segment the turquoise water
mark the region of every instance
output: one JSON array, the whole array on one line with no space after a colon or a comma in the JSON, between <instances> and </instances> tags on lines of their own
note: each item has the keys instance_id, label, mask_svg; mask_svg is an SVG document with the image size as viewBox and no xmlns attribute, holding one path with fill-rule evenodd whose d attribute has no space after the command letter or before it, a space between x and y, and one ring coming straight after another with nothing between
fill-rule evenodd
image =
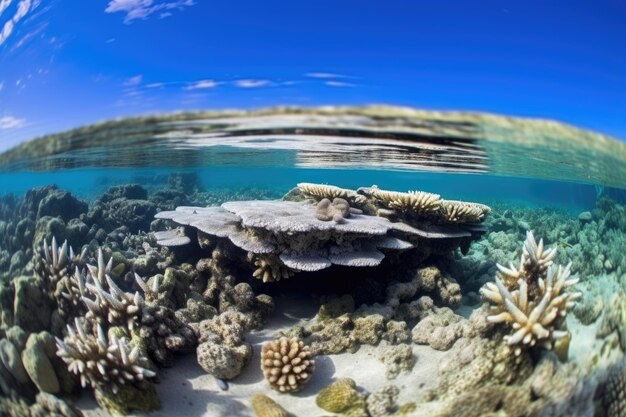
<instances>
[{"instance_id":1,"label":"turquoise water","mask_svg":"<svg viewBox=\"0 0 626 417\"><path fill-rule=\"evenodd\" d=\"M261 392L297 416L320 415L335 410L323 400L339 378L351 378L358 389L349 395L362 416L493 415L623 416L626 290L626 180L620 176L624 146L596 138L592 133L566 129L560 141L530 122L519 121L518 131L508 126L501 137L488 136L499 126L370 116L339 121L256 117L249 119L170 122L126 120L46 137L0 156L0 415L22 415L25 406L36 404L47 412L58 406L43 405L42 396L87 415L121 412L153 415L255 415L253 394ZM304 362L315 357L316 369L307 362L306 377L276 382L262 360L280 335L298 338ZM364 398L387 397L383 413ZM408 191L422 191L430 203L416 202ZM591 139L583 146L574 146L576 135ZM534 314L542 323L526 326ZM124 385L111 376L125 374ZM585 169L584 158L596 157ZM193 397L183 406L176 399ZM454 212L469 207L469 214Z\"/></svg>"}]
</instances>

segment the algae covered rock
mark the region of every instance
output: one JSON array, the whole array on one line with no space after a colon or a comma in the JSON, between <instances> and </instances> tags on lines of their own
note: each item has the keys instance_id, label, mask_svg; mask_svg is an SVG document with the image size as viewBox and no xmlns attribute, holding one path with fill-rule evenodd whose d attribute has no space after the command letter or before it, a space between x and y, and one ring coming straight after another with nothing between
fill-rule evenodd
<instances>
[{"instance_id":1,"label":"algae covered rock","mask_svg":"<svg viewBox=\"0 0 626 417\"><path fill-rule=\"evenodd\" d=\"M29 378L26 370L22 362L19 351L14 344L7 339L0 339L0 359L3 365L18 382L24 384L29 382Z\"/></svg>"},{"instance_id":2,"label":"algae covered rock","mask_svg":"<svg viewBox=\"0 0 626 417\"><path fill-rule=\"evenodd\" d=\"M366 404L364 396L359 393L356 389L356 384L354 380L347 378L341 378L322 389L316 397L316 402L317 406L329 412L343 414L344 416L357 417L367 417Z\"/></svg>"},{"instance_id":3,"label":"algae covered rock","mask_svg":"<svg viewBox=\"0 0 626 417\"><path fill-rule=\"evenodd\" d=\"M137 385L122 385L116 393L105 386L98 386L94 391L96 400L99 406L111 412L125 415L133 411L148 412L156 410L160 408L161 404L154 384L144 381Z\"/></svg>"},{"instance_id":4,"label":"algae covered rock","mask_svg":"<svg viewBox=\"0 0 626 417\"><path fill-rule=\"evenodd\" d=\"M284 408L283 408L273 400L267 396L262 394L254 394L251 399L251 404L254 411L257 417L286 417L289 415Z\"/></svg>"},{"instance_id":5,"label":"algae covered rock","mask_svg":"<svg viewBox=\"0 0 626 417\"><path fill-rule=\"evenodd\" d=\"M14 299L14 324L29 332L35 332L48 329L50 325L50 320L52 311L48 296L43 292L44 284L40 278L23 276L15 279L13 282L15 294Z\"/></svg>"},{"instance_id":6,"label":"algae covered rock","mask_svg":"<svg viewBox=\"0 0 626 417\"><path fill-rule=\"evenodd\" d=\"M27 372L30 378L40 391L52 394L59 393L61 388L53 366L46 352L46 348L43 342L43 338L39 338L37 334L31 334L28 339L25 350L22 353L22 361Z\"/></svg>"}]
</instances>

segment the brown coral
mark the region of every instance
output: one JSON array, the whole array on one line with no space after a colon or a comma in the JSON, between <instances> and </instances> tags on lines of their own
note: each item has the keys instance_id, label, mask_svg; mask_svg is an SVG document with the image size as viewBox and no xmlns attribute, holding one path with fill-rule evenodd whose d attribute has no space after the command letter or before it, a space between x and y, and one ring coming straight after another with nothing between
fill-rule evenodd
<instances>
[{"instance_id":1,"label":"brown coral","mask_svg":"<svg viewBox=\"0 0 626 417\"><path fill-rule=\"evenodd\" d=\"M304 345L302 341L296 338L288 339L284 337L263 345L261 355L261 368L265 376L272 388L281 392L295 392L301 390L309 380L314 369L314 362L311 358L311 354L308 346Z\"/></svg>"}]
</instances>

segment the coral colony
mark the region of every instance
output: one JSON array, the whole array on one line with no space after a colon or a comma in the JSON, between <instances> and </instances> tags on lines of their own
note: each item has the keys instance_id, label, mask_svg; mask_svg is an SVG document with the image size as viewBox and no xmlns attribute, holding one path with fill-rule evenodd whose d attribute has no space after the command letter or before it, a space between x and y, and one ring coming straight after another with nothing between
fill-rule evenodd
<instances>
[{"instance_id":1,"label":"coral colony","mask_svg":"<svg viewBox=\"0 0 626 417\"><path fill-rule=\"evenodd\" d=\"M624 267L604 258L597 266L580 263L590 249L585 236L600 231L598 217L609 218L622 207L603 201L594 212L582 215L570 226L583 243L547 247L528 230L517 265L510 262L519 248L519 231L534 229L548 236L540 217L503 210L492 213L487 205L443 199L436 194L419 191L401 192L366 186L355 190L302 182L281 199L229 199L223 195L219 206L197 186L183 192L175 187L185 182L173 178L168 189L151 196L139 185L113 187L89 206L53 186L30 190L21 202L6 200L0 208L6 244L18 254L0 261L6 268L0 284L0 415L81 416L70 400L81 387L93 389L97 403L111 412L152 411L161 406L155 386L161 368L174 366L178 354L194 354L201 369L215 378L218 396L245 371L262 373L269 389L248 398L249 412L261 417L289 416L280 399L296 392L314 395L318 409L341 416L457 416L460 404L473 404L476 415L490 415L501 409L509 416L535 415L549 404L565 404L551 415L573 415L577 404L602 403L610 417L621 416L626 408L623 366L615 365L605 376L585 385L589 370L568 361L571 319L586 325L599 320L597 339L607 338L606 351L626 347L624 314L602 314L603 302L626 306L624 291L614 291L610 301L582 275L574 279L572 272L624 271ZM276 330L262 345L252 345L246 337L262 329L279 303L282 286L295 284L306 294L319 282L337 281L337 276L359 284L331 289L329 294L315 295L318 309L314 317ZM315 357L355 351L367 345L378 347L375 357L383 363L389 384L371 393L337 371L338 379L315 373ZM443 354L435 386L421 397L399 404L401 389L392 382L414 368L416 346ZM603 224L602 231L623 228L617 219L615 225ZM457 314L459 305L472 307L465 316ZM256 349L261 363L249 363ZM548 240L557 243L563 238L550 235ZM29 213L19 221L15 212ZM180 204L172 205L172 194Z\"/></svg>"}]
</instances>

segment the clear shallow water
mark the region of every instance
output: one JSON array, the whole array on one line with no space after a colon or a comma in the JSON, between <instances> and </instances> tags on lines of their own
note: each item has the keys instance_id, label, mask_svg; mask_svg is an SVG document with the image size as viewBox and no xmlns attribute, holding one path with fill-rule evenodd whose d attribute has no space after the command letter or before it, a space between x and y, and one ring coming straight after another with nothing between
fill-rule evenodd
<instances>
[{"instance_id":1,"label":"clear shallow water","mask_svg":"<svg viewBox=\"0 0 626 417\"><path fill-rule=\"evenodd\" d=\"M41 331L68 338L62 325L72 322L59 314L61 303L44 284L50 272L41 273L40 245L54 237L67 241L77 252L87 247L86 263L95 264L98 246L121 269L110 273L124 291L138 290L128 272L136 272L147 279L166 272L167 268L195 273L170 294L167 306L192 323L186 305L199 297L216 314L225 304L206 295L207 282L220 274L193 268L210 255L196 249L185 251L160 249L150 233L168 226L162 221L153 222L155 214L182 205L215 206L230 200L279 200L300 182L329 184L350 189L375 185L382 189L400 191L417 190L439 194L444 199L483 203L493 208L482 224L485 230L467 249L423 255L417 267L436 267L458 291L458 299L424 287L401 300L406 306L426 295L437 307L410 318L393 314L412 333L398 344L409 347L417 361L395 380L400 387L395 409L411 403L416 415L435 415L435 407L461 407L467 415L480 415L497 410L498 395L517 397L517 402L504 407L513 416L519 408L534 416L556 404L571 404L551 415L600 415L598 409L615 406L613 387L626 381L621 366L626 338L621 310L626 307L626 234L624 145L595 134L544 122L528 122L482 115L419 113L386 109L359 109L334 115L328 111L279 114L176 116L105 123L41 139L0 155L0 257L3 351L2 391L7 398L33 402L42 370L35 367L26 378L8 358L16 350L26 366L33 347L19 341ZM503 361L489 353L489 349L506 349L506 324L484 332L468 329L485 319L479 290L496 277L496 263L518 262L527 229L559 251L555 263L572 263L572 274L582 281L571 289L583 296L560 320L558 328L569 333L569 348L528 348L516 359ZM403 257L404 261L371 268L347 268L297 274L292 279L263 284L237 261L235 280L249 284L255 294L267 293L274 297L277 313L260 326L264 341L276 336L276 327L288 333L291 326L275 320L284 313L280 299L301 297L316 309L336 296L350 296L355 306L389 303L386 290L391 281L410 282L416 260ZM386 371L362 380L354 368L320 348L318 361L336 361L334 378L349 376L371 393L383 387ZM313 402L319 390L333 381L328 375L312 380L298 407L285 396L274 397L298 416L324 413ZM432 393L405 388L418 385L433 354L437 363L457 363L454 368L430 369L428 388ZM255 389L274 394L263 382L255 363L245 366L240 381L256 380ZM363 346L373 345L372 361L394 339L382 330ZM528 386L539 378L561 389L527 398ZM494 391L494 406L472 404L464 395L479 395L481 388ZM250 394L234 376L229 390L236 401L248 401ZM497 363L504 369L504 376L476 371ZM63 362L53 355L49 359L59 380ZM213 410L207 405L208 415L233 415L235 408ZM26 310L43 311L49 318L24 316ZM289 312L308 321L315 318L308 312ZM166 379L156 386L161 393L171 390ZM69 398L63 389L47 389L60 398ZM207 404L222 398L216 391L206 397ZM432 333L442 336L437 340L414 336ZM456 338L450 346L441 343L453 333ZM549 361L555 361L549 377L544 376ZM439 247L430 241L420 241L419 245ZM259 341L257 332L250 332L248 338ZM52 184L59 189L34 190ZM157 371L164 365L152 357ZM247 407L236 414L252 415ZM377 370L378 362L363 365ZM262 345L252 346L256 356ZM232 296L224 286L223 297Z\"/></svg>"}]
</instances>

